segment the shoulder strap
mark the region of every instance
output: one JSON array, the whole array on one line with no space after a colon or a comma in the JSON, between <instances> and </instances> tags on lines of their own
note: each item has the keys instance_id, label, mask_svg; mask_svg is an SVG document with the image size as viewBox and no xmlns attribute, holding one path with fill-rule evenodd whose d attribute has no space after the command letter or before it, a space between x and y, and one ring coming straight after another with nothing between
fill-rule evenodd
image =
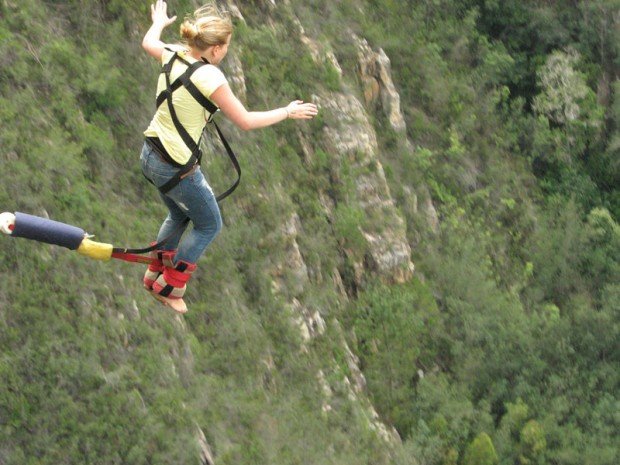
<instances>
[{"instance_id":1,"label":"shoulder strap","mask_svg":"<svg viewBox=\"0 0 620 465\"><path fill-rule=\"evenodd\" d=\"M178 58L178 53L175 52L173 56L168 63L164 66L163 71L165 75L167 93L165 99L167 103L171 118L176 129L182 139L191 152L191 156L188 165L191 161L193 165L197 161L195 160L200 158L200 154L199 143L196 143L181 123L178 117L172 101L172 88L170 80L170 73L175 60Z\"/></svg>"},{"instance_id":2,"label":"shoulder strap","mask_svg":"<svg viewBox=\"0 0 620 465\"><path fill-rule=\"evenodd\" d=\"M214 104L206 97L202 93L191 80L190 77L194 70L190 67L187 71L180 76L179 79L184 87L185 87L195 100L199 102L209 113L213 114L218 111L218 107Z\"/></svg>"},{"instance_id":3,"label":"shoulder strap","mask_svg":"<svg viewBox=\"0 0 620 465\"><path fill-rule=\"evenodd\" d=\"M202 61L198 61L191 63L181 57L175 52L170 61L162 67L162 72L169 74L172 68L174 60L178 60L184 63L187 67L186 71L182 74L169 86L157 96L156 105L158 107L175 91L182 86L185 87L195 100L199 102L209 113L214 114L219 108L204 95L191 80L192 74L199 68L208 64Z\"/></svg>"}]
</instances>

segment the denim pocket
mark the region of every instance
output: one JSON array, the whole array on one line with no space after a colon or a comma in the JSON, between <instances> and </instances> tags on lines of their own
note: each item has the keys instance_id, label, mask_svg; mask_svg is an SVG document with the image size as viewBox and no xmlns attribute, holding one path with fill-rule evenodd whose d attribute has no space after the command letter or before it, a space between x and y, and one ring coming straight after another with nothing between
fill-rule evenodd
<instances>
[{"instance_id":1,"label":"denim pocket","mask_svg":"<svg viewBox=\"0 0 620 465\"><path fill-rule=\"evenodd\" d=\"M166 174L161 174L153 171L149 173L148 178L153 182L155 186L159 188L163 186L166 182L172 178L172 175Z\"/></svg>"},{"instance_id":2,"label":"denim pocket","mask_svg":"<svg viewBox=\"0 0 620 465\"><path fill-rule=\"evenodd\" d=\"M147 144L145 144L141 156L141 166L144 175L155 184L158 188L162 186L175 175L178 170L179 169L163 161L155 151Z\"/></svg>"}]
</instances>

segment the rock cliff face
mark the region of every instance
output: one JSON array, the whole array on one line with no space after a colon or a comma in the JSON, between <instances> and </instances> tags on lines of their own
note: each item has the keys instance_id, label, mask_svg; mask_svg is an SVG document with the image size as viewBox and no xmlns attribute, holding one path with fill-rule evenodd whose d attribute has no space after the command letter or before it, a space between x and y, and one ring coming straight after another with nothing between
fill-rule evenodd
<instances>
[{"instance_id":1,"label":"rock cliff face","mask_svg":"<svg viewBox=\"0 0 620 465\"><path fill-rule=\"evenodd\" d=\"M366 40L361 38L355 37L358 49L358 63L360 79L363 87L364 96L366 105L372 109L376 108L384 113L393 129L400 134L405 134L406 128L405 122L400 107L400 97L391 78L390 60L382 48L377 51L373 51Z\"/></svg>"},{"instance_id":2,"label":"rock cliff face","mask_svg":"<svg viewBox=\"0 0 620 465\"><path fill-rule=\"evenodd\" d=\"M354 174L354 187L347 201L354 208L364 214L357 228L365 243L365 253L361 256L343 247L340 253L353 264L355 287L362 287L369 275L390 283L402 283L410 279L414 270L404 221L396 206L387 183L376 133L370 117L373 113L382 112L393 130L402 135L407 131L400 107L400 98L391 77L390 61L383 50L373 51L365 39L353 36L353 41L358 51L358 64L354 80L359 83L359 88L342 86L342 90L321 93L312 97L329 123L324 125L319 141L309 142L301 130L297 132L303 152L302 157L309 164L319 149L328 155L332 179L336 181L340 178L342 168ZM275 234L280 235L280 261L272 263L267 271L271 277L273 294L286 297L295 325L299 327L302 345L309 344L314 338L323 334L329 324L339 326L336 321L329 321L330 310L326 308L311 308L305 304L302 296L310 281L308 270L298 243L299 236L304 233L304 224L297 213L283 219ZM334 384L332 376L326 376L325 371L338 372L336 359L316 375L325 397L322 410L327 413L331 411L334 392L347 392L346 396L359 407L370 428L389 444L401 441L398 434L393 428L384 424L366 396L366 382L357 357L347 344L343 335L340 342L346 356L346 375ZM275 14L290 15L296 37L306 48L317 64L329 62L339 76L343 77L343 70L329 46L310 37L306 32L300 19L293 15L287 1L263 0L257 4L266 16L265 24L275 24ZM232 50L227 65L231 84L241 99L245 99L245 82L242 65ZM330 192L317 192L326 216L333 224L339 200L332 197ZM341 278L336 272L333 282L334 289L346 300L348 295ZM238 19L245 21L234 2L228 0L228 8Z\"/></svg>"},{"instance_id":3,"label":"rock cliff face","mask_svg":"<svg viewBox=\"0 0 620 465\"><path fill-rule=\"evenodd\" d=\"M414 268L410 259L411 251L406 239L406 233L404 221L396 208L388 186L380 159L376 133L369 120L368 115L362 103L353 94L333 93L319 98L318 102L322 111L329 112L333 119L333 124L326 126L323 131L322 145L327 153L335 159L334 166L347 164L356 175L355 197L354 201L366 215L365 225L360 225L360 229L367 243L368 253L363 262L356 263L356 281L362 281L361 272L377 272L385 281L404 282L410 278Z\"/></svg>"}]
</instances>

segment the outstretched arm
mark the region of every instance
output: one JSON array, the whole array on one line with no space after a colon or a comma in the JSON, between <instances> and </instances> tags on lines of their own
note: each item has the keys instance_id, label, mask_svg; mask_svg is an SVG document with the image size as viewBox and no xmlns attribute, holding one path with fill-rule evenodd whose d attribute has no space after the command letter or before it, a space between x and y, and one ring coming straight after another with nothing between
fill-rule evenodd
<instances>
[{"instance_id":1,"label":"outstretched arm","mask_svg":"<svg viewBox=\"0 0 620 465\"><path fill-rule=\"evenodd\" d=\"M247 111L243 104L239 101L232 91L229 85L226 83L217 88L209 97L232 122L242 130L246 130L256 129L269 126L280 122L288 118L295 119L311 119L318 113L318 109L316 105L311 103L305 103L299 100L292 101L288 106L266 111Z\"/></svg>"},{"instance_id":2,"label":"outstretched arm","mask_svg":"<svg viewBox=\"0 0 620 465\"><path fill-rule=\"evenodd\" d=\"M171 24L177 19L176 15L169 19L167 12L167 5L165 1L161 0L157 0L156 3L151 5L151 17L153 23L145 35L142 42L142 46L148 54L160 61L164 48L167 45L159 39L163 30L163 29Z\"/></svg>"}]
</instances>

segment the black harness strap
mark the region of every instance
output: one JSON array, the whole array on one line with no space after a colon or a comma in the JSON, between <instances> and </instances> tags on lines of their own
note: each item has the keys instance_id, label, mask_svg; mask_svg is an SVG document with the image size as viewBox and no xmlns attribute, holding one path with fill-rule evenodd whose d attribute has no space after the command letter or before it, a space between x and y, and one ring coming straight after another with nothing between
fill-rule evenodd
<instances>
[{"instance_id":1,"label":"black harness strap","mask_svg":"<svg viewBox=\"0 0 620 465\"><path fill-rule=\"evenodd\" d=\"M200 162L201 154L199 145L200 141L197 144L181 123L178 117L172 101L172 88L170 80L170 73L175 59L178 55L175 53L163 69L166 81L166 100L172 121L178 133L187 147L190 149L191 153L190 157L186 164L181 167L170 180L158 189L164 194L176 186L180 181L183 175L189 172L195 164ZM198 67L188 67L184 74L195 71Z\"/></svg>"},{"instance_id":2,"label":"black harness strap","mask_svg":"<svg viewBox=\"0 0 620 465\"><path fill-rule=\"evenodd\" d=\"M222 143L237 173L237 178L233 184L224 192L220 194L216 197L217 202L219 202L230 195L238 186L240 182L241 176L241 170L240 165L234 153L231 148L220 129L218 125L213 120L212 122L216 129Z\"/></svg>"},{"instance_id":3,"label":"black harness strap","mask_svg":"<svg viewBox=\"0 0 620 465\"><path fill-rule=\"evenodd\" d=\"M190 79L187 73L190 75L201 66L205 64L204 62L195 62L189 66L187 71L177 79L170 85L170 91L167 89L163 90L157 97L156 102L156 106L159 107L171 94L182 86L184 86L197 101L212 114L218 110L217 106L212 103L209 99L205 97Z\"/></svg>"}]
</instances>

